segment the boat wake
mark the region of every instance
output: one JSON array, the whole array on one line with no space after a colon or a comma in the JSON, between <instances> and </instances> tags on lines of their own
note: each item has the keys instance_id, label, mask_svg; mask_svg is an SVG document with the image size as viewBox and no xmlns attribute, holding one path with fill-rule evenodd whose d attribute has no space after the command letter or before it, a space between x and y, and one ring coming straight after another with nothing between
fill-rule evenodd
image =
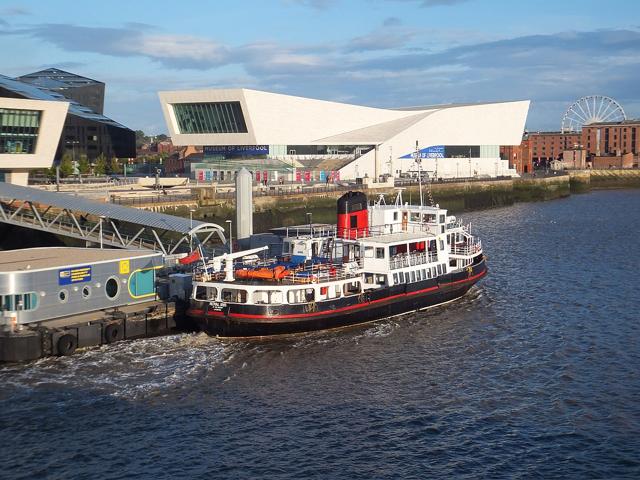
<instances>
[{"instance_id":1,"label":"boat wake","mask_svg":"<svg viewBox=\"0 0 640 480\"><path fill-rule=\"evenodd\" d=\"M173 390L197 382L233 357L235 347L203 334L182 334L165 337L126 342L89 349L70 357L49 357L28 364L12 365L0 369L0 377L5 385L14 387L16 391L25 390L90 390L96 393L131 400L156 396L163 397Z\"/></svg>"}]
</instances>

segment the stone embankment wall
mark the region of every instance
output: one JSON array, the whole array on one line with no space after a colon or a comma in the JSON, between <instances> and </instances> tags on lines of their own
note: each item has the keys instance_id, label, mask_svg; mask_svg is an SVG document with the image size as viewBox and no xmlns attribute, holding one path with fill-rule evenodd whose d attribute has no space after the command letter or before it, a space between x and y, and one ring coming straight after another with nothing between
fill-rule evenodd
<instances>
[{"instance_id":1,"label":"stone embankment wall","mask_svg":"<svg viewBox=\"0 0 640 480\"><path fill-rule=\"evenodd\" d=\"M518 202L547 200L564 197L570 194L569 175L559 175L554 177L477 182L464 182L431 185L431 190L434 201L452 212L458 212L511 205ZM303 224L308 221L305 213L311 213L313 223L336 223L336 201L344 192L338 191L309 194L308 193L288 196L274 196L254 197L254 233L263 232L273 227ZM216 200L212 197L205 206L200 207L194 215L194 218L224 225L225 220L230 219L235 220L234 201L229 199ZM365 190L371 200L375 200L379 194L384 194L387 202L392 204L398 191L394 189L376 189L370 188ZM403 198L405 202L419 203L419 186L412 186L404 189ZM188 217L189 213L188 209L176 209L175 214ZM423 201L428 202L427 186L423 186Z\"/></svg>"},{"instance_id":2,"label":"stone embankment wall","mask_svg":"<svg viewBox=\"0 0 640 480\"><path fill-rule=\"evenodd\" d=\"M640 187L640 170L636 169L617 170L590 170L590 184L592 189L607 188L619 188Z\"/></svg>"},{"instance_id":3,"label":"stone embankment wall","mask_svg":"<svg viewBox=\"0 0 640 480\"><path fill-rule=\"evenodd\" d=\"M631 188L635 188L640 187L640 170L636 169L604 169L602 170L582 170L570 172L572 193L580 193L596 189Z\"/></svg>"}]
</instances>

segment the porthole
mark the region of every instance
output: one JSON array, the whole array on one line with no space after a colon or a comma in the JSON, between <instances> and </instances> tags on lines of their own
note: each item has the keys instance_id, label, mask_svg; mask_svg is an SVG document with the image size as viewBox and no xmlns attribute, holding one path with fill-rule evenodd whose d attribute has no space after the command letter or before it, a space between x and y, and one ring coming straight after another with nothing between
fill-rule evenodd
<instances>
[{"instance_id":1,"label":"porthole","mask_svg":"<svg viewBox=\"0 0 640 480\"><path fill-rule=\"evenodd\" d=\"M112 300L118 296L120 287L117 278L111 277L106 281L105 286L105 291L108 298Z\"/></svg>"},{"instance_id":2,"label":"porthole","mask_svg":"<svg viewBox=\"0 0 640 480\"><path fill-rule=\"evenodd\" d=\"M83 298L87 299L90 298L91 294L91 287L89 286L84 286L82 290L82 294Z\"/></svg>"},{"instance_id":3,"label":"porthole","mask_svg":"<svg viewBox=\"0 0 640 480\"><path fill-rule=\"evenodd\" d=\"M65 289L63 289L59 291L58 296L60 303L66 303L68 300L68 291Z\"/></svg>"}]
</instances>

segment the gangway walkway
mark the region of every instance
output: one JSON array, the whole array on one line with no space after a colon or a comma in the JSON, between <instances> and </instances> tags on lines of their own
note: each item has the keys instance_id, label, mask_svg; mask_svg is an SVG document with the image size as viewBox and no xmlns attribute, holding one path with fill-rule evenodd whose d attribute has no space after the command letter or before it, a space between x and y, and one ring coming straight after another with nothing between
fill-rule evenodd
<instances>
[{"instance_id":1,"label":"gangway walkway","mask_svg":"<svg viewBox=\"0 0 640 480\"><path fill-rule=\"evenodd\" d=\"M166 255L186 252L192 247L194 237L200 234L199 243L207 243L215 234L225 243L224 229L218 225L161 213L145 211L119 205L100 203L77 196L0 182L0 222L78 239L108 247L149 249L162 252Z\"/></svg>"}]
</instances>

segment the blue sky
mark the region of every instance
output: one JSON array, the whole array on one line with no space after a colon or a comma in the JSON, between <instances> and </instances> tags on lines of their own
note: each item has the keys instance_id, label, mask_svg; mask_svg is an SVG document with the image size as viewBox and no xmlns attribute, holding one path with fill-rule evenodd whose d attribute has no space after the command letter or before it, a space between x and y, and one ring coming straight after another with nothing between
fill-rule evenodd
<instances>
[{"instance_id":1,"label":"blue sky","mask_svg":"<svg viewBox=\"0 0 640 480\"><path fill-rule=\"evenodd\" d=\"M168 2L141 0L94 2L27 0L18 2L0 0L0 73L16 77L51 65L106 82L105 114L130 127L152 133L166 132L157 96L157 91L214 87L245 87L365 105L386 107L524 99L533 100L527 124L528 129L559 129L563 112L571 102L584 95L603 94L617 98L630 117L640 117L640 2L633 0L539 0L535 2L516 0L329 0L202 1L186 0Z\"/></svg>"}]
</instances>

